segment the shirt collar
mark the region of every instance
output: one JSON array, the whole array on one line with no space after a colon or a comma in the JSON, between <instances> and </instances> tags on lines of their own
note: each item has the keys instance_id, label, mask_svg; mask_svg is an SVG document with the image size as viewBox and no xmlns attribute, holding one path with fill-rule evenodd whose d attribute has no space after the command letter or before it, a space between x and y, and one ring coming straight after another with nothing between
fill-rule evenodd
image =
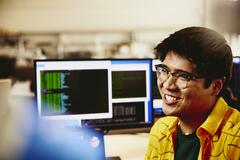
<instances>
[{"instance_id":1,"label":"shirt collar","mask_svg":"<svg viewBox=\"0 0 240 160\"><path fill-rule=\"evenodd\" d=\"M227 111L227 104L222 97L220 97L213 108L213 109L209 115L206 120L199 128L199 129L201 128L205 130L210 134L213 136L217 131L221 124Z\"/></svg>"}]
</instances>

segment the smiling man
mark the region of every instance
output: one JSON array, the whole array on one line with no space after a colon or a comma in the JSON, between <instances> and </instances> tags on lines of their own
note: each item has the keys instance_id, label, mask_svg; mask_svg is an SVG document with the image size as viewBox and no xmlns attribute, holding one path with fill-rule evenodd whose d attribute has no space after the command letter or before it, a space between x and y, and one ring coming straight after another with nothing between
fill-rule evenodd
<instances>
[{"instance_id":1,"label":"smiling man","mask_svg":"<svg viewBox=\"0 0 240 160\"><path fill-rule=\"evenodd\" d=\"M240 113L236 110L228 106L221 96L224 91L226 85L231 77L232 65L232 53L230 48L223 37L215 31L201 27L189 27L176 32L165 39L155 48L156 52L162 62L156 66L157 80L158 87L163 101L163 111L166 116L159 119L151 129L149 142L147 152L145 156L145 160L160 160L164 159L189 160L211 160L215 159L222 160L240 160Z\"/></svg>"}]
</instances>

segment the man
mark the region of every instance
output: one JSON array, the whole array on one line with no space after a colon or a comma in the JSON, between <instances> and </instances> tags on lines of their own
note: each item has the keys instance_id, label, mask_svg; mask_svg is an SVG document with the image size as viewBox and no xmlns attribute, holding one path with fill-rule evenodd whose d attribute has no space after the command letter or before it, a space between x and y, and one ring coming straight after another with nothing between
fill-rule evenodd
<instances>
[{"instance_id":1,"label":"man","mask_svg":"<svg viewBox=\"0 0 240 160\"><path fill-rule=\"evenodd\" d=\"M148 149L144 159L148 160L153 159L162 159L193 160L195 159L202 160L211 160L215 159L222 160L240 160L240 114L237 110L230 108L221 96L224 88L231 76L232 60L232 55L230 47L226 43L225 39L215 31L201 27L189 27L176 32L165 39L155 48L156 52L159 56L161 63L156 65L157 81L163 104L163 111L166 116L159 119L151 129Z\"/></svg>"}]
</instances>

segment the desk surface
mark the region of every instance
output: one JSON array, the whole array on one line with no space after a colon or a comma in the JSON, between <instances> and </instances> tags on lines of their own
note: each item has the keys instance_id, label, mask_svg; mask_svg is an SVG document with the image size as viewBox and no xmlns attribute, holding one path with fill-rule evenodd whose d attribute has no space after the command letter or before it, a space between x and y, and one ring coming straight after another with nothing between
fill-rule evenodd
<instances>
[{"instance_id":1,"label":"desk surface","mask_svg":"<svg viewBox=\"0 0 240 160\"><path fill-rule=\"evenodd\" d=\"M147 147L149 135L148 133L140 133L136 134L127 134L109 135L105 135L104 138L105 142L105 146L106 156L109 157L118 156L122 159L120 160L143 160Z\"/></svg>"}]
</instances>

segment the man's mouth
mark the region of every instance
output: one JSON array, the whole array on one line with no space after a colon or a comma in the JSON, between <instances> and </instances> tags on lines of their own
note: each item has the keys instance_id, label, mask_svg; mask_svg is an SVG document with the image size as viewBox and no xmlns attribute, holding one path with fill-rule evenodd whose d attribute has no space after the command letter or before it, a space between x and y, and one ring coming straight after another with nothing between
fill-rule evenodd
<instances>
[{"instance_id":1,"label":"man's mouth","mask_svg":"<svg viewBox=\"0 0 240 160\"><path fill-rule=\"evenodd\" d=\"M169 105L170 105L177 103L179 101L180 97L178 97L170 95L164 94L165 103Z\"/></svg>"}]
</instances>

